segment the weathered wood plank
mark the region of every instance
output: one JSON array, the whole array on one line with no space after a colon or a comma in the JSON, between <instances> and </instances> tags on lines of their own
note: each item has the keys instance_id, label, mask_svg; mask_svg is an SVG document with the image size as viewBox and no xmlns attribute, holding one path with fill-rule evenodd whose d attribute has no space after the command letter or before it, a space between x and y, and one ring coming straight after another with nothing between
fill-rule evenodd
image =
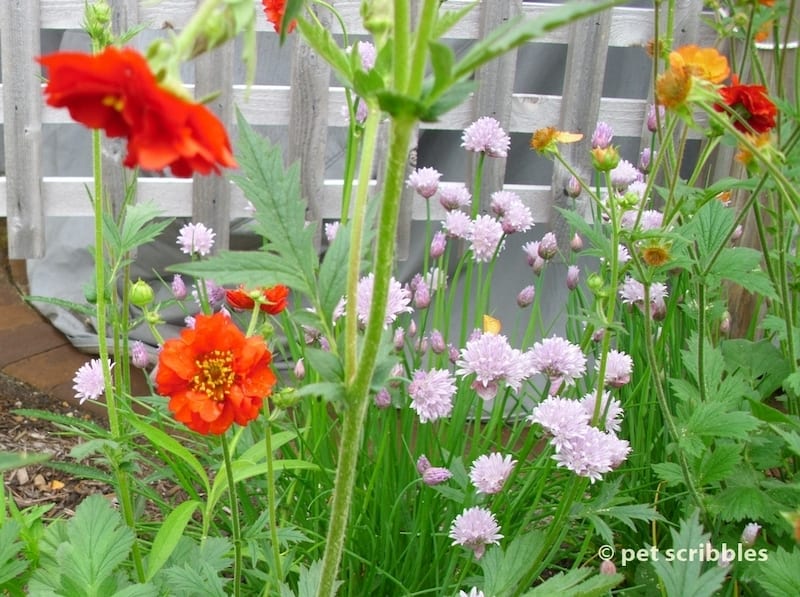
<instances>
[{"instance_id":1,"label":"weathered wood plank","mask_svg":"<svg viewBox=\"0 0 800 597\"><path fill-rule=\"evenodd\" d=\"M42 182L44 215L48 217L64 217L68 216L91 217L93 213L91 204L86 194L86 186L91 184L90 177L45 177ZM192 179L162 178L141 178L137 184L136 202L153 201L158 205L164 217L190 217L192 213ZM550 185L505 185L506 189L515 191L531 209L536 223L546 222L549 215ZM323 186L321 199L318 204L321 218L336 220L339 216L343 181L328 178ZM232 186L230 218L244 218L251 217L246 201L238 187ZM426 219L425 202L420 200L412 203L412 218L417 221ZM443 219L445 214L438 201L432 201L431 206L433 219ZM5 214L6 196L2 178L0 178L0 218Z\"/></svg>"},{"instance_id":2,"label":"weathered wood plank","mask_svg":"<svg viewBox=\"0 0 800 597\"><path fill-rule=\"evenodd\" d=\"M611 19L609 13L603 13L570 25L567 61L559 126L560 130L582 133L584 137L580 142L564 145L560 149L565 161L585 180L589 179L592 170L589 150L591 146L591 136L598 120L606 67ZM552 180L552 207L568 208L573 204L566 191L571 173L556 160L554 164ZM565 220L554 215L551 219L560 246L569 242L569 228Z\"/></svg>"},{"instance_id":3,"label":"weathered wood plank","mask_svg":"<svg viewBox=\"0 0 800 597\"><path fill-rule=\"evenodd\" d=\"M215 94L213 100L205 104L220 120L228 131L232 131L233 111L233 76L234 52L232 44L227 44L198 57L195 62L196 95L198 99ZM216 234L214 249L218 251L229 247L230 231L230 198L231 186L224 176L202 176L194 175L192 219L196 222L202 222L213 229Z\"/></svg>"},{"instance_id":4,"label":"weathered wood plank","mask_svg":"<svg viewBox=\"0 0 800 597\"><path fill-rule=\"evenodd\" d=\"M38 28L29 26L39 20L39 0L6 0L0 9L2 49L3 106L6 180L4 186L6 193L6 206L9 253L10 259L19 259L41 257L45 251L43 209L40 184L41 173L41 99L39 74L34 66L20 69L19 65L31 65L32 57L40 55L40 40Z\"/></svg>"},{"instance_id":5,"label":"weathered wood plank","mask_svg":"<svg viewBox=\"0 0 800 597\"><path fill-rule=\"evenodd\" d=\"M512 99L517 52L514 50L494 60L480 69L475 74L477 89L472 100L472 122L484 116L492 117L498 121L505 131L509 132L512 110ZM481 4L481 18L479 38L483 37L500 25L521 14L522 4L521 0L512 0L508 2L485 2ZM481 189L472 189L473 197L480 195L481 210L488 207L491 193L503 188L507 158L487 157L484 161ZM472 159L468 162L467 181L474 179L477 160Z\"/></svg>"}]
</instances>

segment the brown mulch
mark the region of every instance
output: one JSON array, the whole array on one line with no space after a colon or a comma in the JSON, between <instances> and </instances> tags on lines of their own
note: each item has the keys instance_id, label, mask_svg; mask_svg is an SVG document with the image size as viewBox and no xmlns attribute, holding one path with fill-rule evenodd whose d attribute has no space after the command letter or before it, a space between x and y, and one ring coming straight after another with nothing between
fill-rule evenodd
<instances>
[{"instance_id":1,"label":"brown mulch","mask_svg":"<svg viewBox=\"0 0 800 597\"><path fill-rule=\"evenodd\" d=\"M58 401L20 381L0 373L0 452L10 452L36 455L47 454L51 461L74 462L69 456L70 450L82 440L65 432L56 425L46 420L14 413L18 409L37 409L73 418L91 418L85 412L66 402ZM65 472L53 468L45 461L2 473L7 499L12 499L20 509L36 505L53 505L46 515L50 518L71 516L76 506L88 495L98 493L114 499L112 487L98 481L78 478Z\"/></svg>"}]
</instances>

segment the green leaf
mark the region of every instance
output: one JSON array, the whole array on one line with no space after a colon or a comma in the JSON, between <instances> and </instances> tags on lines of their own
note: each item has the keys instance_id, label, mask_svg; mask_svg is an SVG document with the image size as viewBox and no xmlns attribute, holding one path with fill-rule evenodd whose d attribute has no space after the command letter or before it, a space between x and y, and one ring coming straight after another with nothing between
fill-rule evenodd
<instances>
[{"instance_id":1,"label":"green leaf","mask_svg":"<svg viewBox=\"0 0 800 597\"><path fill-rule=\"evenodd\" d=\"M651 467L658 477L669 485L679 485L684 483L685 479L680 466L676 463L665 462L652 464Z\"/></svg>"},{"instance_id":2,"label":"green leaf","mask_svg":"<svg viewBox=\"0 0 800 597\"><path fill-rule=\"evenodd\" d=\"M55 305L74 312L91 317L96 315L96 309L90 305L76 303L72 301L57 298L34 295L28 295L23 297L26 302L33 303L42 303Z\"/></svg>"},{"instance_id":3,"label":"green leaf","mask_svg":"<svg viewBox=\"0 0 800 597\"><path fill-rule=\"evenodd\" d=\"M10 470L13 470L21 467L46 461L52 456L49 454L34 454L22 453L0 452L0 473Z\"/></svg>"},{"instance_id":4,"label":"green leaf","mask_svg":"<svg viewBox=\"0 0 800 597\"><path fill-rule=\"evenodd\" d=\"M151 580L167 561L179 542L190 519L200 505L198 501L188 501L180 504L169 514L160 527L153 542L147 561L147 567L146 580Z\"/></svg>"},{"instance_id":5,"label":"green leaf","mask_svg":"<svg viewBox=\"0 0 800 597\"><path fill-rule=\"evenodd\" d=\"M345 395L345 389L342 382L319 382L304 385L296 390L296 395L300 397L307 397L320 398L327 402L340 403L344 401Z\"/></svg>"},{"instance_id":6,"label":"green leaf","mask_svg":"<svg viewBox=\"0 0 800 597\"><path fill-rule=\"evenodd\" d=\"M339 46L329 30L308 22L302 19L297 19L298 29L303 38L303 41L316 51L331 67L344 85L353 87L353 74L350 61L346 52ZM287 30L283 27L281 36ZM285 16L289 15L288 6Z\"/></svg>"},{"instance_id":7,"label":"green leaf","mask_svg":"<svg viewBox=\"0 0 800 597\"><path fill-rule=\"evenodd\" d=\"M493 59L523 44L543 36L550 31L567 24L617 5L623 4L625 0L570 2L547 11L543 16L535 19L528 19L522 16L511 19L488 34L472 46L456 65L454 69L454 79L459 80L470 76L476 69Z\"/></svg>"},{"instance_id":8,"label":"green leaf","mask_svg":"<svg viewBox=\"0 0 800 597\"><path fill-rule=\"evenodd\" d=\"M163 450L177 457L190 467L195 474L197 480L201 482L207 494L210 490L210 484L207 473L196 457L185 447L172 437L159 429L148 424L135 417L130 417L128 421L132 426L149 440L156 449Z\"/></svg>"},{"instance_id":9,"label":"green leaf","mask_svg":"<svg viewBox=\"0 0 800 597\"><path fill-rule=\"evenodd\" d=\"M223 251L217 255L201 261L183 263L170 266L168 270L212 280L221 285L236 285L243 284L248 287L266 287L282 284L302 293L310 294L312 287L306 277L288 262L278 255L261 251Z\"/></svg>"},{"instance_id":10,"label":"green leaf","mask_svg":"<svg viewBox=\"0 0 800 597\"><path fill-rule=\"evenodd\" d=\"M561 597L598 597L608 594L610 590L621 583L625 579L621 574L605 575L598 574L587 579L593 571L587 568L577 568L564 573L559 573L543 582L535 588L523 594L523 597L549 597L557 595Z\"/></svg>"},{"instance_id":11,"label":"green leaf","mask_svg":"<svg viewBox=\"0 0 800 597\"><path fill-rule=\"evenodd\" d=\"M735 472L740 465L741 461L741 453L743 446L739 443L716 443L712 449L704 454L699 465L697 477L698 485L703 486L713 484L723 480Z\"/></svg>"},{"instance_id":12,"label":"green leaf","mask_svg":"<svg viewBox=\"0 0 800 597\"><path fill-rule=\"evenodd\" d=\"M775 518L780 508L766 493L753 484L745 485L732 485L722 491L713 498L721 518L728 521L761 520Z\"/></svg>"},{"instance_id":13,"label":"green leaf","mask_svg":"<svg viewBox=\"0 0 800 597\"><path fill-rule=\"evenodd\" d=\"M477 85L473 80L459 82L452 85L433 103L429 103L419 115L420 120L427 122L436 122L443 115L467 100L476 89ZM423 98L424 101L430 98Z\"/></svg>"},{"instance_id":14,"label":"green leaf","mask_svg":"<svg viewBox=\"0 0 800 597\"><path fill-rule=\"evenodd\" d=\"M126 207L120 233L120 252L127 252L137 247L152 241L161 234L166 227L171 223L172 219L166 219L155 222L163 213L155 201L148 201L131 205Z\"/></svg>"},{"instance_id":15,"label":"green leaf","mask_svg":"<svg viewBox=\"0 0 800 597\"><path fill-rule=\"evenodd\" d=\"M157 588L151 584L148 583L144 584L139 584L131 585L121 590L114 593L113 597L158 597L160 594Z\"/></svg>"},{"instance_id":16,"label":"green leaf","mask_svg":"<svg viewBox=\"0 0 800 597\"><path fill-rule=\"evenodd\" d=\"M762 398L770 397L781 385L783 381L792 371L792 367L781 351L770 341L766 339L755 342L744 339L730 339L722 342L720 347L726 362L727 369L733 373L739 368L758 391Z\"/></svg>"},{"instance_id":17,"label":"green leaf","mask_svg":"<svg viewBox=\"0 0 800 597\"><path fill-rule=\"evenodd\" d=\"M455 58L455 53L448 45L435 41L430 41L429 47L431 62L433 73L433 85L431 91L431 95L436 96L447 88L452 82L452 75Z\"/></svg>"},{"instance_id":18,"label":"green leaf","mask_svg":"<svg viewBox=\"0 0 800 597\"><path fill-rule=\"evenodd\" d=\"M344 380L344 368L340 358L334 353L315 348L306 348L305 353L306 363L308 368L318 373L321 378L327 381L340 382Z\"/></svg>"},{"instance_id":19,"label":"green leaf","mask_svg":"<svg viewBox=\"0 0 800 597\"><path fill-rule=\"evenodd\" d=\"M99 596L111 594L116 590L117 580L114 575L116 570L127 558L134 540L133 532L124 524L120 515L103 496L95 494L88 497L76 508L75 516L67 522L67 533L69 540L58 547L57 557L61 570L62 588L69 594L71 588L78 589L79 594L88 596L95 595Z\"/></svg>"},{"instance_id":20,"label":"green leaf","mask_svg":"<svg viewBox=\"0 0 800 597\"><path fill-rule=\"evenodd\" d=\"M768 276L761 266L762 252L746 247L730 247L722 250L718 257L711 267L709 273L738 284L746 290L775 300L779 298L777 292Z\"/></svg>"},{"instance_id":21,"label":"green leaf","mask_svg":"<svg viewBox=\"0 0 800 597\"><path fill-rule=\"evenodd\" d=\"M18 523L12 520L8 520L0 526L0 588L14 579L20 576L28 567L28 562L19 556L24 545L16 539L18 539L20 527Z\"/></svg>"},{"instance_id":22,"label":"green leaf","mask_svg":"<svg viewBox=\"0 0 800 597\"><path fill-rule=\"evenodd\" d=\"M782 597L792 595L800 595L800 550L795 547L792 552L788 552L781 546L776 551L768 554L768 559L761 561L758 567L758 573L754 576L770 597Z\"/></svg>"},{"instance_id":23,"label":"green leaf","mask_svg":"<svg viewBox=\"0 0 800 597\"><path fill-rule=\"evenodd\" d=\"M503 548L496 547L488 550L479 562L484 574L484 593L498 597L517 594L517 586L525 575L531 561L536 561L544 544L543 533L536 531L517 536L513 541Z\"/></svg>"},{"instance_id":24,"label":"green leaf","mask_svg":"<svg viewBox=\"0 0 800 597\"><path fill-rule=\"evenodd\" d=\"M346 293L347 275L346 276L350 245L350 225L344 224L339 227L336 236L326 252L321 264L318 279L318 289L320 305L324 320L329 326L333 319L333 312L340 301Z\"/></svg>"},{"instance_id":25,"label":"green leaf","mask_svg":"<svg viewBox=\"0 0 800 597\"><path fill-rule=\"evenodd\" d=\"M698 550L708 542L710 535L704 532L698 520L699 514L696 510L689 519L682 520L678 531L670 529L674 558L660 557L650 562L664 585L665 594L698 597L710 597L720 589L728 571L714 562L709 563L705 571ZM685 557L678 559L677 555L682 553Z\"/></svg>"},{"instance_id":26,"label":"green leaf","mask_svg":"<svg viewBox=\"0 0 800 597\"><path fill-rule=\"evenodd\" d=\"M710 403L706 402L698 405L692 413L687 425L687 430L691 433L703 437L715 437L746 440L751 432L758 427L759 423L750 413L742 411L725 412L725 406L719 403Z\"/></svg>"},{"instance_id":27,"label":"green leaf","mask_svg":"<svg viewBox=\"0 0 800 597\"><path fill-rule=\"evenodd\" d=\"M449 4L441 3L440 10L437 20L430 38L437 40L441 38L454 26L460 21L479 4L479 0L473 0L471 3L456 9L450 8Z\"/></svg>"},{"instance_id":28,"label":"green leaf","mask_svg":"<svg viewBox=\"0 0 800 597\"><path fill-rule=\"evenodd\" d=\"M727 242L734 227L735 214L732 210L725 208L720 201L707 201L681 230L695 244L698 254L701 270L706 270L715 253Z\"/></svg>"},{"instance_id":29,"label":"green leaf","mask_svg":"<svg viewBox=\"0 0 800 597\"><path fill-rule=\"evenodd\" d=\"M307 568L301 565L299 569L298 590L297 597L315 597L318 593L319 586L321 581L322 571L322 560L316 560ZM342 581L335 581L334 594L343 583Z\"/></svg>"}]
</instances>

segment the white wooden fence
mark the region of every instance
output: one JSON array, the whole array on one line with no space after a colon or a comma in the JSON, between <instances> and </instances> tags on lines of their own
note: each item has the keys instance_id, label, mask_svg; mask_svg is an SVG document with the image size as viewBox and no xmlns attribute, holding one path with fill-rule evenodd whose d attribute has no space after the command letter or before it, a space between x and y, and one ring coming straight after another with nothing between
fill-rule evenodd
<instances>
[{"instance_id":1,"label":"white wooden fence","mask_svg":"<svg viewBox=\"0 0 800 597\"><path fill-rule=\"evenodd\" d=\"M41 53L40 31L45 29L80 30L86 0L2 0L0 15L2 43L2 83L0 87L0 122L4 129L5 153L4 177L0 177L0 217L6 217L11 259L42 257L45 250L44 221L47 216L89 216L92 210L86 196L87 178L42 176L42 125L70 123L68 112L43 106L41 73L33 58ZM590 136L598 119L610 123L619 137L640 137L644 129L648 99L602 98L602 92L608 47L644 47L654 34L653 9L617 8L550 34L535 43L568 44L565 83L561 96L513 93L517 54L511 53L478 72L479 89L472 98L436 122L423 125L435 129L459 131L484 114L496 117L509 133L529 133L544 126L557 125L563 130L581 131ZM287 149L287 161L301 160L303 193L310 201L310 218L338 218L342 181L325 179L325 147L329 127L342 127L343 88L330 85L330 71L293 35L291 85L255 85L246 99L244 86L232 84L234 50L231 44L198 61L195 67L195 96L200 97L222 89L212 106L235 137L231 118L235 104L252 125L288 125L292 132ZM230 219L247 216L245 201L237 189L220 177L183 179L141 178L136 200L156 200L168 216L191 216L215 228L220 246L227 244ZM120 31L140 22L159 30L165 23L179 30L202 0L162 0L158 2L111 0L115 30ZM505 19L522 12L533 19L554 5L516 0L485 0L447 35L455 40L475 39ZM538 222L550 221L552 206L562 199L566 176L556 168L552 185L505 185L523 196ZM675 37L682 42L710 43L714 36L699 23L703 0L678 0ZM359 19L359 0L335 0L351 34L365 34ZM423 201L406 201L399 242L406 242L411 220L425 218ZM506 160L490 160L483 182L488 190L502 187ZM580 169L588 168L585 142L568 147L568 159ZM112 173L108 179L110 196L121 196L122 175ZM271 25L259 18L261 35L274 35ZM462 0L448 0L442 7L456 10L466 3Z\"/></svg>"}]
</instances>

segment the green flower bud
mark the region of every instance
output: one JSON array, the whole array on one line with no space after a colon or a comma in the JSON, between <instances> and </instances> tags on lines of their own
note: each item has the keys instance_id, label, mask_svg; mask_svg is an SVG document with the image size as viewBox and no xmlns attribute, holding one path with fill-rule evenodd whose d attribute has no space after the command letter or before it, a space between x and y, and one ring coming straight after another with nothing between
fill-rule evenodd
<instances>
[{"instance_id":1,"label":"green flower bud","mask_svg":"<svg viewBox=\"0 0 800 597\"><path fill-rule=\"evenodd\" d=\"M154 290L148 283L140 279L136 282L131 284L129 288L128 297L131 304L140 307L144 307L150 304L154 299Z\"/></svg>"},{"instance_id":2,"label":"green flower bud","mask_svg":"<svg viewBox=\"0 0 800 597\"><path fill-rule=\"evenodd\" d=\"M87 302L91 304L96 304L98 297L97 288L93 279L92 281L84 285L83 288L84 296Z\"/></svg>"},{"instance_id":3,"label":"green flower bud","mask_svg":"<svg viewBox=\"0 0 800 597\"><path fill-rule=\"evenodd\" d=\"M362 19L366 30L370 32L377 38L379 38L391 31L393 24L393 6L391 0L363 0L360 9Z\"/></svg>"},{"instance_id":4,"label":"green flower bud","mask_svg":"<svg viewBox=\"0 0 800 597\"><path fill-rule=\"evenodd\" d=\"M602 172L609 171L615 168L620 163L620 156L617 148L613 146L608 146L610 147L602 148L598 147L591 150L592 162L595 169Z\"/></svg>"},{"instance_id":5,"label":"green flower bud","mask_svg":"<svg viewBox=\"0 0 800 597\"><path fill-rule=\"evenodd\" d=\"M618 205L624 210L631 210L637 208L640 202L640 198L636 193L632 192L626 192L623 196L618 199Z\"/></svg>"},{"instance_id":6,"label":"green flower bud","mask_svg":"<svg viewBox=\"0 0 800 597\"><path fill-rule=\"evenodd\" d=\"M588 276L586 283L588 288L594 293L597 294L601 292L605 284L603 278L598 273L593 273Z\"/></svg>"},{"instance_id":7,"label":"green flower bud","mask_svg":"<svg viewBox=\"0 0 800 597\"><path fill-rule=\"evenodd\" d=\"M105 0L97 0L96 2L86 5L84 28L92 40L96 42L99 47L106 47L112 43L112 34L110 26L112 14L111 8Z\"/></svg>"},{"instance_id":8,"label":"green flower bud","mask_svg":"<svg viewBox=\"0 0 800 597\"><path fill-rule=\"evenodd\" d=\"M293 387L288 387L282 389L271 396L272 403L276 407L285 410L298 404L301 398Z\"/></svg>"},{"instance_id":9,"label":"green flower bud","mask_svg":"<svg viewBox=\"0 0 800 597\"><path fill-rule=\"evenodd\" d=\"M268 343L275 334L275 330L273 325L268 321L265 320L261 326L259 334L264 338L264 340Z\"/></svg>"}]
</instances>

